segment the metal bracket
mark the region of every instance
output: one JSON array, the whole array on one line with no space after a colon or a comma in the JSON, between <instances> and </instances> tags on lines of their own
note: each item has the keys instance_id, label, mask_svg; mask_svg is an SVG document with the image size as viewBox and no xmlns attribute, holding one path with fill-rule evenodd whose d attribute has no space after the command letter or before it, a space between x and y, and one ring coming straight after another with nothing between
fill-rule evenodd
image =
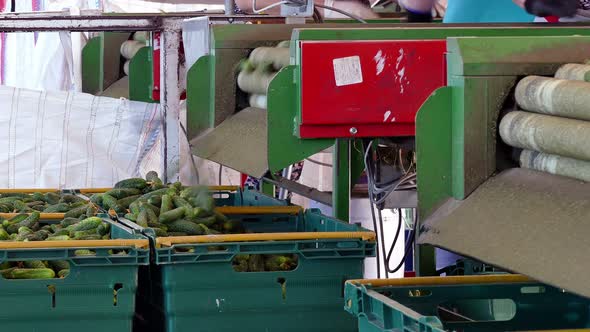
<instances>
[{"instance_id":1,"label":"metal bracket","mask_svg":"<svg viewBox=\"0 0 590 332\"><path fill-rule=\"evenodd\" d=\"M314 10L314 4L313 0L292 0L286 1L280 6L280 15L287 18L292 17L312 17Z\"/></svg>"}]
</instances>

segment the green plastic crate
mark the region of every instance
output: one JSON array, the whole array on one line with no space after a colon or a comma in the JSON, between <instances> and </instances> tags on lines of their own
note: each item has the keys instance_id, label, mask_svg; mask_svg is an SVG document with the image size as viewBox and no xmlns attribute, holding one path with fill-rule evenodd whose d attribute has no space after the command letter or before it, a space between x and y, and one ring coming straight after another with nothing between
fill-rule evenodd
<instances>
[{"instance_id":1,"label":"green plastic crate","mask_svg":"<svg viewBox=\"0 0 590 332\"><path fill-rule=\"evenodd\" d=\"M345 289L345 310L358 318L359 332L378 332L409 331L432 332L455 331L523 331L565 329L578 329L590 327L590 300L564 291L560 289L534 282L520 275L502 275L447 277L413 278L393 280L367 280L347 281Z\"/></svg>"},{"instance_id":2,"label":"green plastic crate","mask_svg":"<svg viewBox=\"0 0 590 332\"><path fill-rule=\"evenodd\" d=\"M309 210L295 215L281 215L275 214L238 216L244 223L246 228L256 233L290 233L303 237L304 232L321 232L327 237L335 232L346 232L346 236L339 238L269 241L194 243L179 243L167 246L156 247L151 267L149 285L141 288L140 293L149 292L150 304L138 312L139 320L136 331L200 332L211 331L318 331L356 331L356 321L342 310L344 283L347 279L363 277L363 258L374 256L375 252L374 234L355 225L345 223L323 215L317 210ZM282 254L297 253L299 261L296 270L280 272L235 272L230 262L236 254ZM194 253L176 252L175 248L194 248ZM155 245L175 238L159 238L154 240ZM223 250L209 251L211 246L221 246Z\"/></svg>"},{"instance_id":3,"label":"green plastic crate","mask_svg":"<svg viewBox=\"0 0 590 332\"><path fill-rule=\"evenodd\" d=\"M11 261L52 260L67 260L70 264L70 275L63 279L9 280L0 277L0 320L3 331L13 330L22 332L53 331L82 331L86 332L121 331L131 331L135 305L135 294L137 287L138 266L149 264L149 243L147 237L104 219L111 224L111 240L100 241L101 245L94 245L71 247L57 247L71 241L55 242L10 242L0 243L0 262ZM95 252L96 256L75 256L75 250L88 249ZM108 253L112 249L125 250L128 255L113 255ZM117 239L135 240L137 241L117 241ZM14 245L22 248L5 248Z\"/></svg>"},{"instance_id":4,"label":"green plastic crate","mask_svg":"<svg viewBox=\"0 0 590 332\"><path fill-rule=\"evenodd\" d=\"M222 190L212 190L213 196L215 198L216 206L220 207L225 206L284 206L288 205L287 201L274 198L253 190L243 189L238 189L234 191Z\"/></svg>"}]
</instances>

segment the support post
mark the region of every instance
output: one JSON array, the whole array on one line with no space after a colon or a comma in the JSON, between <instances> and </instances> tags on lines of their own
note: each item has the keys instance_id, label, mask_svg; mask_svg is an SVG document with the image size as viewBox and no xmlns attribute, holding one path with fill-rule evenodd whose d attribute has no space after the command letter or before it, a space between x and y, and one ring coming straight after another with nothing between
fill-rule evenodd
<instances>
[{"instance_id":1,"label":"support post","mask_svg":"<svg viewBox=\"0 0 590 332\"><path fill-rule=\"evenodd\" d=\"M180 101L179 78L178 72L179 64L179 49L181 37L181 33L180 26L177 27L173 25L170 27L165 27L162 34L161 45L161 53L160 70L161 74L160 83L160 99L162 107L164 120L163 125L164 141L162 145L163 165L162 164L164 182L173 182L178 181L179 173L179 139L180 129L179 125L180 117Z\"/></svg>"},{"instance_id":2,"label":"support post","mask_svg":"<svg viewBox=\"0 0 590 332\"><path fill-rule=\"evenodd\" d=\"M350 161L350 140L346 139L336 139L333 157L333 187L332 200L333 214L335 218L345 221L349 221L350 195L351 188Z\"/></svg>"}]
</instances>

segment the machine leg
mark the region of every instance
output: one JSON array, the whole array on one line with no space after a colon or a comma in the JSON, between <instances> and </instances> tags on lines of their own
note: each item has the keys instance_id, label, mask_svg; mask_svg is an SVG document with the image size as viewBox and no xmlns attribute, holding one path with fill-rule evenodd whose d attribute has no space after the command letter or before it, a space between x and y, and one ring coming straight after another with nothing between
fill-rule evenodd
<instances>
[{"instance_id":1,"label":"machine leg","mask_svg":"<svg viewBox=\"0 0 590 332\"><path fill-rule=\"evenodd\" d=\"M334 217L344 221L349 221L350 194L350 177L350 140L346 139L336 139L333 158L333 183L332 204Z\"/></svg>"},{"instance_id":2,"label":"machine leg","mask_svg":"<svg viewBox=\"0 0 590 332\"><path fill-rule=\"evenodd\" d=\"M163 151L163 167L164 172L162 175L164 182L174 182L178 180L179 174L179 140L180 128L179 124L180 116L180 95L178 71L179 59L179 49L181 34L181 30L166 30L162 33L160 69L162 75L160 79L160 99L165 119L163 123L164 138Z\"/></svg>"},{"instance_id":3,"label":"machine leg","mask_svg":"<svg viewBox=\"0 0 590 332\"><path fill-rule=\"evenodd\" d=\"M261 181L260 185L260 189L262 193L268 196L274 197L275 195L275 189L274 185L266 181Z\"/></svg>"}]
</instances>

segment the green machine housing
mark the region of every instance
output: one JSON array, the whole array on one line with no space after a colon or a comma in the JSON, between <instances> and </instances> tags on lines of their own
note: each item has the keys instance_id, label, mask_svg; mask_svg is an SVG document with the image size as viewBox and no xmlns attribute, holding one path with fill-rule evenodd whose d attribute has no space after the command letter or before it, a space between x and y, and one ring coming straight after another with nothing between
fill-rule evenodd
<instances>
[{"instance_id":1,"label":"green machine housing","mask_svg":"<svg viewBox=\"0 0 590 332\"><path fill-rule=\"evenodd\" d=\"M506 162L506 149L497 138L498 119L502 110L516 107L512 95L516 82L524 75L551 75L564 63L581 63L590 56L589 31L585 25L561 25L556 27L543 25L392 25L385 26L355 25L338 26L324 25L294 26L264 24L214 26L210 28L210 51L191 67L188 77L188 132L195 154L251 175L261 176L269 170L275 172L343 140L327 139L301 139L297 137L297 119L301 116L299 65L297 46L299 41L353 41L424 40L443 39L447 41L447 86L437 90L422 104L416 119L416 145L418 157L418 190L420 222L418 226L417 268L419 275L436 275L433 244L570 290L580 290L583 282L572 274L581 276L588 272L582 258L589 243L586 239L590 226L581 223L590 216L590 196L586 185L564 178L517 168ZM255 47L274 44L291 38L291 64L276 75L268 88L268 111L253 117L242 117L239 111L240 96L235 83L238 63ZM340 184L340 207L347 205L350 185L350 164L352 148L342 143L343 158L336 157L337 162L346 173L335 171L335 190ZM557 264L548 269L547 262Z\"/></svg>"}]
</instances>

